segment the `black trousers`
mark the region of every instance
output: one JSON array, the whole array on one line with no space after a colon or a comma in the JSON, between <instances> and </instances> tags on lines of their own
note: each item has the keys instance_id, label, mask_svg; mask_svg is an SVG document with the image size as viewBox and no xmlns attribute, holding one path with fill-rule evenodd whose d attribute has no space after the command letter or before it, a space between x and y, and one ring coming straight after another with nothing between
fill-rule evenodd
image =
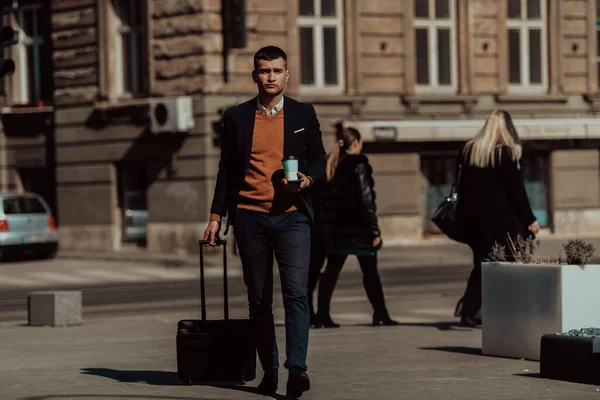
<instances>
[{"instance_id":1,"label":"black trousers","mask_svg":"<svg viewBox=\"0 0 600 400\"><path fill-rule=\"evenodd\" d=\"M375 312L380 313L387 313L381 281L377 268L377 254L365 256L357 256L363 275L363 285L369 300ZM321 276L321 280L319 285L318 314L329 314L332 295L347 255L331 254L327 256L327 264L325 269Z\"/></svg>"},{"instance_id":2,"label":"black trousers","mask_svg":"<svg viewBox=\"0 0 600 400\"><path fill-rule=\"evenodd\" d=\"M238 210L234 223L234 228L243 268L244 281L248 291L249 315L256 325L257 352L264 371L279 368L278 346L276 342L274 321L272 309L273 289L273 259L276 258L279 269L285 313L286 345L286 357L285 368L298 367L305 370L310 327L307 289L310 249L310 218L302 212L294 211L279 215L269 215L264 213L242 210Z\"/></svg>"},{"instance_id":3,"label":"black trousers","mask_svg":"<svg viewBox=\"0 0 600 400\"><path fill-rule=\"evenodd\" d=\"M308 293L310 314L314 316L314 293L321 276L321 271L325 263L326 257L326 248L324 238L319 234L318 230L314 230L311 235L311 245L310 260L308 284Z\"/></svg>"}]
</instances>

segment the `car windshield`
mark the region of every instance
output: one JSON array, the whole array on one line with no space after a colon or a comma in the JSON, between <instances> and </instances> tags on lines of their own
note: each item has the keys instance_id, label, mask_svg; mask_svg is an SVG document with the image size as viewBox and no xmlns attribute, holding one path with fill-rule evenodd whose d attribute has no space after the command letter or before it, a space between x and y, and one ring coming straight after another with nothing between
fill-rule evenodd
<instances>
[{"instance_id":1,"label":"car windshield","mask_svg":"<svg viewBox=\"0 0 600 400\"><path fill-rule=\"evenodd\" d=\"M139 194L135 193L137 194L128 194L126 199L127 203L126 205L128 210L141 211L145 211L146 209L146 199L145 195L141 193Z\"/></svg>"},{"instance_id":2,"label":"car windshield","mask_svg":"<svg viewBox=\"0 0 600 400\"><path fill-rule=\"evenodd\" d=\"M8 198L3 200L3 208L5 214L46 214L46 210L42 203L36 198L28 198L25 197L21 198Z\"/></svg>"}]
</instances>

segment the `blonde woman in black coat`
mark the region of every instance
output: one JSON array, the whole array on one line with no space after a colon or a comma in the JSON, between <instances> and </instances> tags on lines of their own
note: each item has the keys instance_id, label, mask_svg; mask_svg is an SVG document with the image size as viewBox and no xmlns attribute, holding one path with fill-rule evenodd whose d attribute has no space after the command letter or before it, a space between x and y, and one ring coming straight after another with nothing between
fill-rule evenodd
<instances>
[{"instance_id":1,"label":"blonde woman in black coat","mask_svg":"<svg viewBox=\"0 0 600 400\"><path fill-rule=\"evenodd\" d=\"M330 312L331 298L342 267L348 255L352 254L357 256L363 275L363 284L368 298L374 310L372 325L397 325L398 323L390 318L385 303L381 281L377 268L377 251L383 246L376 211L374 184L371 167L366 156L362 154L362 140L359 132L352 128L338 129L336 134L338 141L328 156L327 167L327 193L321 214L321 227L325 242L327 255L327 264L320 278L318 297L318 308L313 326L331 328L340 327L331 319Z\"/></svg>"},{"instance_id":2,"label":"blonde woman in black coat","mask_svg":"<svg viewBox=\"0 0 600 400\"><path fill-rule=\"evenodd\" d=\"M513 241L519 235L523 238L537 234L540 227L532 211L525 188L520 162L522 151L519 138L509 113L500 109L491 113L479 134L467 142L459 157L458 162L463 167L458 190L458 214L461 225L464 229L468 244L473 251L474 267L471 273L464 296L459 301L454 315L460 316L463 325L474 326L481 324L481 320L477 316L481 306L481 262L487 259L495 243L507 246L509 235Z\"/></svg>"}]
</instances>

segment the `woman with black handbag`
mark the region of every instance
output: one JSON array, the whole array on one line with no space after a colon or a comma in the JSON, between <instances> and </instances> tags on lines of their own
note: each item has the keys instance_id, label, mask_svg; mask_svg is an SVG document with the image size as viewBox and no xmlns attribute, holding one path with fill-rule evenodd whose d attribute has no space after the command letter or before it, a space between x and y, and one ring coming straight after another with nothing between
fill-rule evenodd
<instances>
[{"instance_id":1,"label":"woman with black handbag","mask_svg":"<svg viewBox=\"0 0 600 400\"><path fill-rule=\"evenodd\" d=\"M460 154L458 162L463 167L458 188L458 218L464 241L472 248L474 267L469 278L466 290L456 307L455 315L461 317L461 324L468 326L476 326L481 324L481 320L477 315L481 307L481 262L487 259L495 243L508 247L508 236L514 241L519 234L522 238L537 234L540 227L532 211L525 188L520 162L522 149L518 135L509 113L501 110L495 110L490 115L481 131L472 139L467 142Z\"/></svg>"},{"instance_id":2,"label":"woman with black handbag","mask_svg":"<svg viewBox=\"0 0 600 400\"><path fill-rule=\"evenodd\" d=\"M317 328L331 328L340 327L331 319L330 310L331 298L341 270L348 255L356 255L363 274L363 285L374 311L372 325L397 325L398 323L390 318L385 303L381 281L377 268L377 251L383 246L376 211L374 184L371 167L366 156L362 154L362 142L360 134L355 128L339 128L336 133L338 141L327 158L327 197L321 213L321 225L327 253L327 264L320 278L318 297L318 308L313 326Z\"/></svg>"}]
</instances>

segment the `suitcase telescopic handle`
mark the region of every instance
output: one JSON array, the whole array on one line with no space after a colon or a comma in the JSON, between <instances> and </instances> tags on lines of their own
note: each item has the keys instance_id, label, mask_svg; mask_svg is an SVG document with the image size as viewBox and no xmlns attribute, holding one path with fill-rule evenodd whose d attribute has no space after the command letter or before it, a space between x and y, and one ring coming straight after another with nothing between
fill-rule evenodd
<instances>
[{"instance_id":1,"label":"suitcase telescopic handle","mask_svg":"<svg viewBox=\"0 0 600 400\"><path fill-rule=\"evenodd\" d=\"M216 239L215 242L218 246L223 246L223 280L224 302L224 319L229 320L228 299L227 268L227 239ZM204 322L206 319L206 305L205 288L204 265L203 247L209 244L209 240L199 240L200 256L200 281L201 303L201 317Z\"/></svg>"}]
</instances>

